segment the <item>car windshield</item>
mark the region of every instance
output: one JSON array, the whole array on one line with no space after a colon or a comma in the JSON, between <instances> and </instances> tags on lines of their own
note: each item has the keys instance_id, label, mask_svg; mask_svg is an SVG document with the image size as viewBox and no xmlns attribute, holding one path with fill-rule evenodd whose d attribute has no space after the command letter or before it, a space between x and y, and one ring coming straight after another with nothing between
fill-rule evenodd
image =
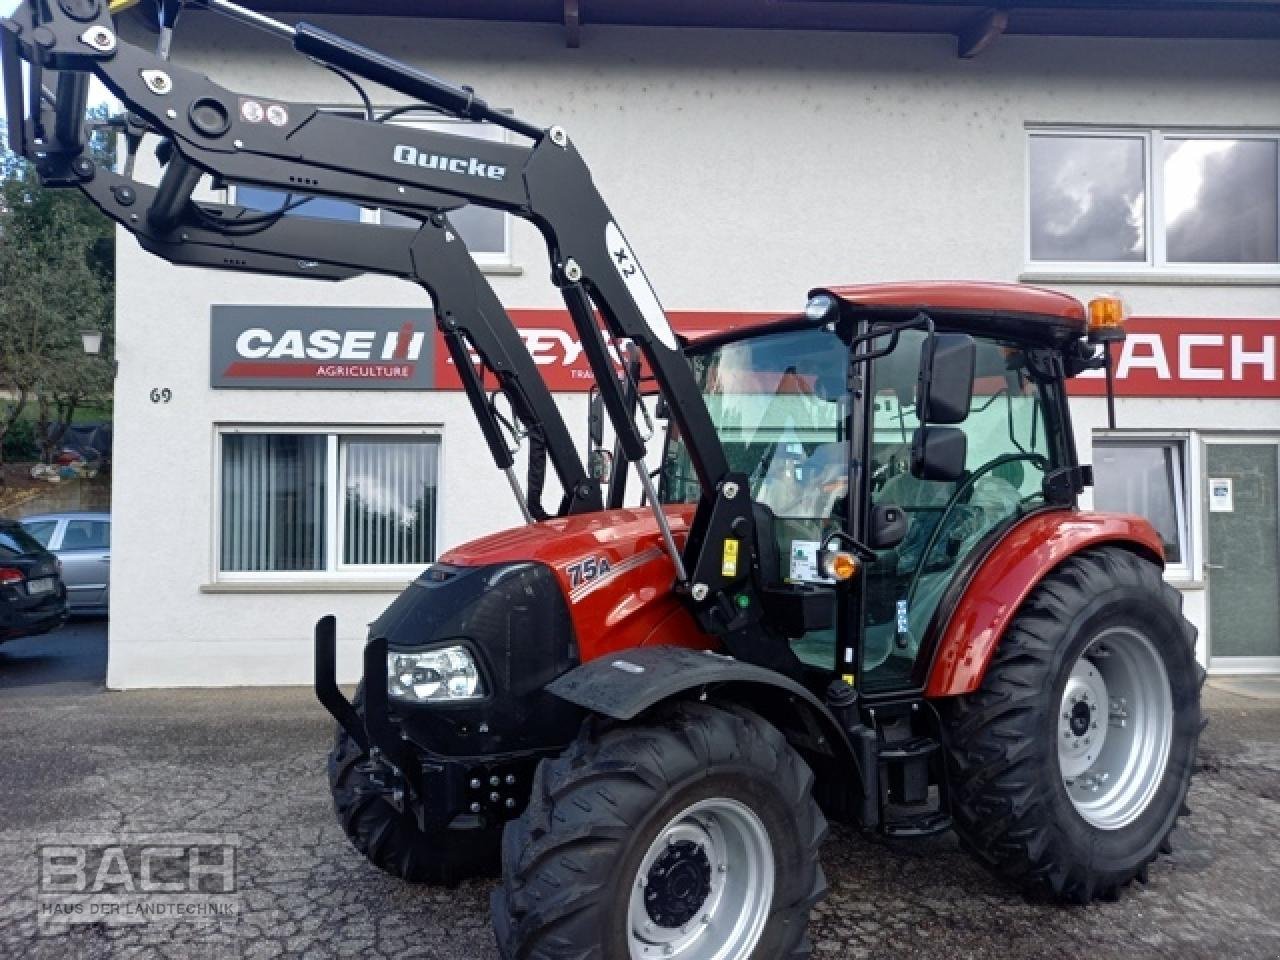
<instances>
[{"instance_id":1,"label":"car windshield","mask_svg":"<svg viewBox=\"0 0 1280 960\"><path fill-rule=\"evenodd\" d=\"M823 328L808 328L758 336L721 345L690 359L731 470L747 475L753 499L771 508L777 517L811 518L830 517L838 499L843 497L847 476L846 439L843 434L847 351L837 336ZM685 445L673 430L662 475L662 499L669 503L696 502L701 491Z\"/></svg>"},{"instance_id":2,"label":"car windshield","mask_svg":"<svg viewBox=\"0 0 1280 960\"><path fill-rule=\"evenodd\" d=\"M6 524L0 526L0 557L12 557L41 552L43 548L40 543L19 526Z\"/></svg>"}]
</instances>

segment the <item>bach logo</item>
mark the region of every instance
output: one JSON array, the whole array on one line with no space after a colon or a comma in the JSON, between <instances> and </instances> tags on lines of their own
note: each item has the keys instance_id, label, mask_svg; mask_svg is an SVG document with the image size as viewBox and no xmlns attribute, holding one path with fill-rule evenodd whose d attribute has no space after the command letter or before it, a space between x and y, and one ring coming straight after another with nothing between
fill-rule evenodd
<instances>
[{"instance_id":1,"label":"bach logo","mask_svg":"<svg viewBox=\"0 0 1280 960\"><path fill-rule=\"evenodd\" d=\"M395 162L399 164L493 180L503 180L506 175L506 167L502 165L486 163L475 157L460 158L421 151L414 147L406 145L396 145L393 156Z\"/></svg>"},{"instance_id":2,"label":"bach logo","mask_svg":"<svg viewBox=\"0 0 1280 960\"><path fill-rule=\"evenodd\" d=\"M231 834L163 833L102 836L42 836L38 849L37 925L41 933L63 932L71 924L135 925L160 920L185 923L214 922L236 917L239 907L237 860L239 838Z\"/></svg>"}]
</instances>

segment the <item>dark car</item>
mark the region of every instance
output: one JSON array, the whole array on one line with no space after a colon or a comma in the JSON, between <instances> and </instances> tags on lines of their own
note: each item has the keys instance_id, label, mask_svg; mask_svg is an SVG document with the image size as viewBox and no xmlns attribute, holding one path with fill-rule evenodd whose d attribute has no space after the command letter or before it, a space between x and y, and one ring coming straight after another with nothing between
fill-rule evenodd
<instances>
[{"instance_id":1,"label":"dark car","mask_svg":"<svg viewBox=\"0 0 1280 960\"><path fill-rule=\"evenodd\" d=\"M45 633L61 625L68 616L67 592L61 577L61 562L15 521L0 520L0 642L18 637Z\"/></svg>"}]
</instances>

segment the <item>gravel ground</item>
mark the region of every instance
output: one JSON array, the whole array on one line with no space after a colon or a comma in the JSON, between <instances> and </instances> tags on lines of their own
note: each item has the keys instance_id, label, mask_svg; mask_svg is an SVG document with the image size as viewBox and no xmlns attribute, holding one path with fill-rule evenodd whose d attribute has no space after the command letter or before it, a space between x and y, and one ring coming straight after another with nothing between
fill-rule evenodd
<instances>
[{"instance_id":1,"label":"gravel ground","mask_svg":"<svg viewBox=\"0 0 1280 960\"><path fill-rule=\"evenodd\" d=\"M0 661L0 957L99 958L419 957L446 960L496 960L486 913L490 882L472 882L450 891L408 887L376 871L349 847L333 817L322 772L330 725L307 691L298 689L104 693L83 682L41 687L7 646ZM832 893L815 913L811 932L817 958L1141 958L1145 957L1280 958L1280 703L1206 689L1210 718L1191 800L1193 812L1173 854L1155 864L1149 885L1132 890L1119 903L1073 908L1031 903L972 864L950 836L913 844L888 845L837 827L823 851ZM135 925L79 924L39 932L36 920L38 844L44 836L172 831L231 834L238 836L239 908L235 917L200 922L161 920Z\"/></svg>"}]
</instances>

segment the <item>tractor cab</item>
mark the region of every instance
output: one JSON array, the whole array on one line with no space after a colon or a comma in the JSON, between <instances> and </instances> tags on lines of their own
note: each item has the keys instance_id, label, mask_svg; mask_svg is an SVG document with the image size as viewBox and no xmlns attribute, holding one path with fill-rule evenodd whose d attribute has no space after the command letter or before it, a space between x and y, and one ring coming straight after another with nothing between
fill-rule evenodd
<instances>
[{"instance_id":1,"label":"tractor cab","mask_svg":"<svg viewBox=\"0 0 1280 960\"><path fill-rule=\"evenodd\" d=\"M790 645L816 686L833 674L855 684L864 697L921 692L953 597L1007 531L1030 512L1071 508L1084 479L1076 460L1067 413L1065 376L1079 371L1087 353L1085 311L1073 297L1022 286L948 283L879 285L815 291L805 315L701 340L689 349L691 363L733 471L747 475L756 510L762 580L833 593L834 615L811 617L791 629ZM678 431L670 432L660 492L667 503L696 502L701 492Z\"/></svg>"}]
</instances>

